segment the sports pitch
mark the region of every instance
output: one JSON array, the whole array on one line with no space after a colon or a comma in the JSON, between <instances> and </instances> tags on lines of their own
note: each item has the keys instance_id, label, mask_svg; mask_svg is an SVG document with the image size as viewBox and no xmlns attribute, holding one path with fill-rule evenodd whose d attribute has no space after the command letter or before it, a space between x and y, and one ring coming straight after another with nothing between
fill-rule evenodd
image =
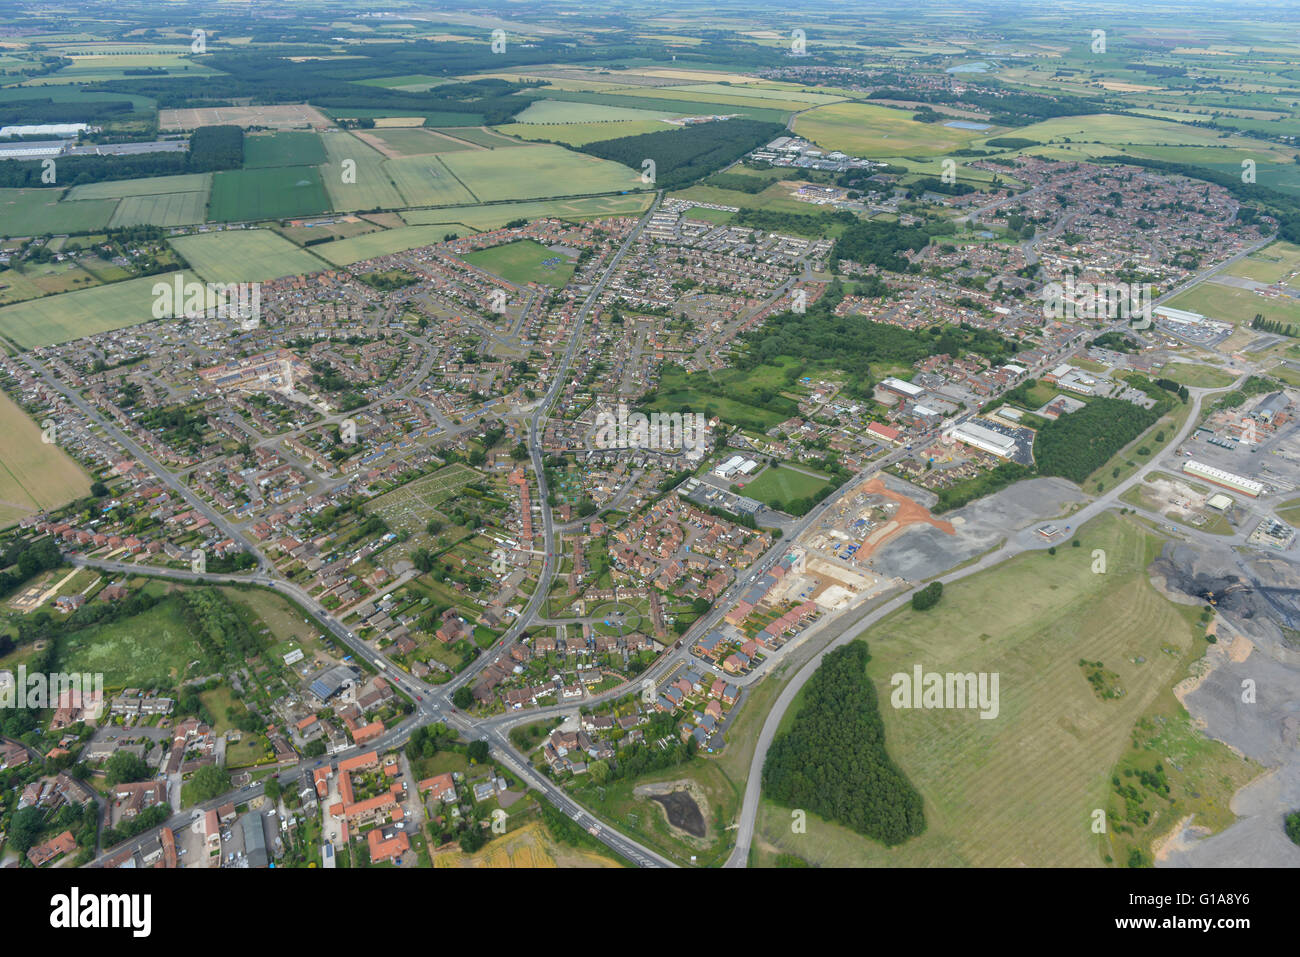
<instances>
[{"instance_id":1,"label":"sports pitch","mask_svg":"<svg viewBox=\"0 0 1300 957\"><path fill-rule=\"evenodd\" d=\"M535 283L559 287L567 284L574 271L574 261L533 240L521 240L498 246L474 251L462 256L467 261L518 285Z\"/></svg>"}]
</instances>

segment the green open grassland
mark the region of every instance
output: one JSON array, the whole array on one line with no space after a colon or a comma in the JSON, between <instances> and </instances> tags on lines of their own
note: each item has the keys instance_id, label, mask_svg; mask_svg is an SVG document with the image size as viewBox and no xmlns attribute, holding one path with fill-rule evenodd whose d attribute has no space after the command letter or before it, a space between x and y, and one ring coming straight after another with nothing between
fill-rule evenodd
<instances>
[{"instance_id":1,"label":"green open grassland","mask_svg":"<svg viewBox=\"0 0 1300 957\"><path fill-rule=\"evenodd\" d=\"M435 132L476 145L484 146L491 149L497 149L525 145L506 136L501 135L493 130L486 128L464 127L454 127L435 130Z\"/></svg>"},{"instance_id":2,"label":"green open grassland","mask_svg":"<svg viewBox=\"0 0 1300 957\"><path fill-rule=\"evenodd\" d=\"M205 191L154 195L142 195L126 197L119 201L118 206L108 224L110 228L144 225L167 227L201 224L205 221L209 194Z\"/></svg>"},{"instance_id":3,"label":"green open grassland","mask_svg":"<svg viewBox=\"0 0 1300 957\"><path fill-rule=\"evenodd\" d=\"M793 500L812 497L829 483L826 479L803 471L801 467L784 465L778 468L768 467L755 479L741 486L743 494L773 507L782 508Z\"/></svg>"},{"instance_id":4,"label":"green open grassland","mask_svg":"<svg viewBox=\"0 0 1300 957\"><path fill-rule=\"evenodd\" d=\"M88 210L94 210L96 201L116 200L117 204L106 226L113 228L146 224L165 227L197 224L205 221L213 174L201 173L93 183L74 187L65 196L64 203L75 202L79 205L67 211L74 212L84 203Z\"/></svg>"},{"instance_id":5,"label":"green open grassland","mask_svg":"<svg viewBox=\"0 0 1300 957\"><path fill-rule=\"evenodd\" d=\"M191 662L205 657L180 612L177 598L165 600L142 614L108 624L84 629L64 639L61 666L71 672L103 673L105 688L119 688L127 686L152 686L171 687L187 675L186 670Z\"/></svg>"},{"instance_id":6,"label":"green open grassland","mask_svg":"<svg viewBox=\"0 0 1300 957\"><path fill-rule=\"evenodd\" d=\"M448 167L481 201L538 199L556 196L572 196L641 189L640 173L613 162L573 152L558 146L539 145L486 153L461 153L443 157Z\"/></svg>"},{"instance_id":7,"label":"green open grassland","mask_svg":"<svg viewBox=\"0 0 1300 957\"><path fill-rule=\"evenodd\" d=\"M210 201L210 219L214 221L261 221L318 214L329 209L329 199L317 168L308 166L223 171L215 174Z\"/></svg>"},{"instance_id":8,"label":"green open grassland","mask_svg":"<svg viewBox=\"0 0 1300 957\"><path fill-rule=\"evenodd\" d=\"M474 149L474 145L463 140L439 134L426 128L394 128L367 130L364 134L366 138L376 140L385 147L401 156L424 155L453 152Z\"/></svg>"},{"instance_id":9,"label":"green open grassland","mask_svg":"<svg viewBox=\"0 0 1300 957\"><path fill-rule=\"evenodd\" d=\"M157 282L173 282L174 273L132 279L110 285L75 291L0 308L0 336L25 349L59 343L152 320L153 295L152 288Z\"/></svg>"},{"instance_id":10,"label":"green open grassland","mask_svg":"<svg viewBox=\"0 0 1300 957\"><path fill-rule=\"evenodd\" d=\"M465 260L513 283L523 285L531 282L559 287L565 286L575 270L573 261L532 240L521 240L498 246L474 251L463 256ZM548 267L542 264L555 258L561 261Z\"/></svg>"},{"instance_id":11,"label":"green open grassland","mask_svg":"<svg viewBox=\"0 0 1300 957\"><path fill-rule=\"evenodd\" d=\"M525 140L548 141L579 147L588 143L667 130L673 128L659 120L640 120L636 121L618 121L562 124L508 124L493 128L502 132Z\"/></svg>"},{"instance_id":12,"label":"green open grassland","mask_svg":"<svg viewBox=\"0 0 1300 957\"><path fill-rule=\"evenodd\" d=\"M518 218L533 219L549 217L576 222L615 216L638 216L648 208L652 196L649 192L624 195L600 196L559 200L544 200L431 210L408 210L401 214L404 220L413 225L437 223L462 224L475 232L498 228Z\"/></svg>"},{"instance_id":13,"label":"green open grassland","mask_svg":"<svg viewBox=\"0 0 1300 957\"><path fill-rule=\"evenodd\" d=\"M1291 278L1300 268L1300 247L1280 240L1234 263L1223 272L1228 275L1233 275L1271 284Z\"/></svg>"},{"instance_id":14,"label":"green open grassland","mask_svg":"<svg viewBox=\"0 0 1300 957\"><path fill-rule=\"evenodd\" d=\"M326 161L326 153L317 133L301 130L250 135L244 139L244 169L272 167L317 165Z\"/></svg>"},{"instance_id":15,"label":"green open grassland","mask_svg":"<svg viewBox=\"0 0 1300 957\"><path fill-rule=\"evenodd\" d=\"M54 443L43 442L41 429L24 411L5 394L0 393L0 525L9 525L28 515L57 507L88 493L90 481L80 466Z\"/></svg>"},{"instance_id":16,"label":"green open grassland","mask_svg":"<svg viewBox=\"0 0 1300 957\"><path fill-rule=\"evenodd\" d=\"M347 131L328 131L321 134L328 160L320 168L320 175L327 191L332 209L339 212L376 209L392 209L404 206L405 202L384 168L385 156ZM344 182L344 163L350 160L348 167L354 173L352 182Z\"/></svg>"},{"instance_id":17,"label":"green open grassland","mask_svg":"<svg viewBox=\"0 0 1300 957\"><path fill-rule=\"evenodd\" d=\"M817 864L871 866L1099 866L1117 849L1091 831L1092 811L1111 806L1111 777L1120 765L1161 759L1165 753L1135 746L1134 727L1162 715L1184 714L1169 691L1204 652L1203 630L1194 624L1199 606L1177 606L1155 591L1144 571L1158 553L1161 540L1130 519L1107 513L1078 531L1083 547L1025 554L946 588L938 606L927 612L901 611L864 633L873 658L867 670L877 686L889 753L925 798L926 832L891 850L809 814L807 834L791 834L789 810L763 802L759 831L760 858L787 852ZM1195 813L1197 823L1219 830L1231 819L1226 802L1256 770L1227 747L1198 735L1198 747L1179 749L1179 773L1165 765L1176 804L1151 797L1152 821L1142 832L1124 839L1147 842L1168 832L1183 816ZM904 710L891 707L891 676L919 665L932 672L997 672L1000 676L1000 714L984 721L972 710ZM1093 691L1078 660L1099 661L1115 676L1123 696L1104 699ZM1106 571L1094 575L1094 549L1105 550Z\"/></svg>"},{"instance_id":18,"label":"green open grassland","mask_svg":"<svg viewBox=\"0 0 1300 957\"><path fill-rule=\"evenodd\" d=\"M600 104L553 100L539 100L533 102L528 108L515 116L516 125L598 124L619 121L658 121L683 115L681 111L664 110L654 111Z\"/></svg>"},{"instance_id":19,"label":"green open grassland","mask_svg":"<svg viewBox=\"0 0 1300 957\"><path fill-rule=\"evenodd\" d=\"M76 186L68 191L65 201L113 199L136 196L176 193L207 193L211 188L212 173L196 173L125 180L104 181Z\"/></svg>"},{"instance_id":20,"label":"green open grassland","mask_svg":"<svg viewBox=\"0 0 1300 957\"><path fill-rule=\"evenodd\" d=\"M396 186L403 200L401 206L447 206L480 202L485 198L476 195L452 173L447 164L452 156L412 156L386 160L382 167ZM491 154L476 152L472 155L477 159Z\"/></svg>"},{"instance_id":21,"label":"green open grassland","mask_svg":"<svg viewBox=\"0 0 1300 957\"><path fill-rule=\"evenodd\" d=\"M852 155L872 157L938 156L969 144L979 133L975 131L947 127L939 123L923 123L913 120L908 112L888 107L846 101L818 107L795 117L793 131L828 150L839 150Z\"/></svg>"},{"instance_id":22,"label":"green open grassland","mask_svg":"<svg viewBox=\"0 0 1300 957\"><path fill-rule=\"evenodd\" d=\"M205 281L222 283L271 280L287 276L310 273L329 268L327 263L268 229L236 229L174 238L170 240L172 246Z\"/></svg>"},{"instance_id":23,"label":"green open grassland","mask_svg":"<svg viewBox=\"0 0 1300 957\"><path fill-rule=\"evenodd\" d=\"M116 199L85 200L74 204L58 202L65 190L49 188L0 189L0 235L7 237L40 235L101 230L110 222L118 204Z\"/></svg>"},{"instance_id":24,"label":"green open grassland","mask_svg":"<svg viewBox=\"0 0 1300 957\"><path fill-rule=\"evenodd\" d=\"M323 244L313 247L313 252L335 265L347 265L381 256L442 242L448 232L465 232L454 228L456 224L439 224L403 227L376 232Z\"/></svg>"}]
</instances>

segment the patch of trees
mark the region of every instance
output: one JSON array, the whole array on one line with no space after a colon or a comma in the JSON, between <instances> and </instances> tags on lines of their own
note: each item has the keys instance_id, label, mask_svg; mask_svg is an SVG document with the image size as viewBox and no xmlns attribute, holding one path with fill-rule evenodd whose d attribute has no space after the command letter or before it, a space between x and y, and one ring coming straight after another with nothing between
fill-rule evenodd
<instances>
[{"instance_id":1,"label":"patch of trees","mask_svg":"<svg viewBox=\"0 0 1300 957\"><path fill-rule=\"evenodd\" d=\"M897 845L925 831L922 797L888 755L875 687L865 672L870 656L866 642L855 641L828 654L804 689L804 701L789 731L774 741L763 768L763 793L782 806L804 809L888 845Z\"/></svg>"},{"instance_id":2,"label":"patch of trees","mask_svg":"<svg viewBox=\"0 0 1300 957\"><path fill-rule=\"evenodd\" d=\"M104 847L111 847L165 823L171 813L170 805L163 804L151 807L139 813L135 817L121 821L116 827L106 827L102 833L102 843Z\"/></svg>"},{"instance_id":3,"label":"patch of trees","mask_svg":"<svg viewBox=\"0 0 1300 957\"><path fill-rule=\"evenodd\" d=\"M930 192L948 195L960 196L975 192L975 188L969 184L957 182L948 183L938 178L931 177L919 180L914 184L909 192L911 196L919 196L926 192Z\"/></svg>"},{"instance_id":4,"label":"patch of trees","mask_svg":"<svg viewBox=\"0 0 1300 957\"><path fill-rule=\"evenodd\" d=\"M136 111L131 100L98 100L78 99L74 101L55 101L49 97L28 99L7 99L4 103L4 114L6 125L31 125L88 122L93 125L101 125L110 121L125 118ZM46 135L40 139L51 139Z\"/></svg>"},{"instance_id":5,"label":"patch of trees","mask_svg":"<svg viewBox=\"0 0 1300 957\"><path fill-rule=\"evenodd\" d=\"M994 493L1019 481L1032 477L1034 473L1033 468L1014 462L1003 462L991 470L958 484L937 490L938 501L933 511L937 514L959 508L974 500Z\"/></svg>"},{"instance_id":6,"label":"patch of trees","mask_svg":"<svg viewBox=\"0 0 1300 957\"><path fill-rule=\"evenodd\" d=\"M785 132L785 127L776 123L737 118L663 131L593 142L580 147L579 151L619 163L640 171L646 158L655 162L655 185L661 188L676 188L686 185L730 164L748 152Z\"/></svg>"},{"instance_id":7,"label":"patch of trees","mask_svg":"<svg viewBox=\"0 0 1300 957\"><path fill-rule=\"evenodd\" d=\"M1060 476L1080 484L1123 447L1152 425L1158 419L1159 413L1122 400L1094 397L1082 409L1051 422L1037 433L1034 450L1038 471L1044 475Z\"/></svg>"},{"instance_id":8,"label":"patch of trees","mask_svg":"<svg viewBox=\"0 0 1300 957\"><path fill-rule=\"evenodd\" d=\"M0 575L0 596L7 595L35 575L63 564L63 557L54 539L47 536L33 542L17 538L0 550Z\"/></svg>"},{"instance_id":9,"label":"patch of trees","mask_svg":"<svg viewBox=\"0 0 1300 957\"><path fill-rule=\"evenodd\" d=\"M938 604L943 591L943 586L941 582L935 581L914 593L911 600L911 605L914 611L926 611Z\"/></svg>"},{"instance_id":10,"label":"patch of trees","mask_svg":"<svg viewBox=\"0 0 1300 957\"><path fill-rule=\"evenodd\" d=\"M901 254L908 251L919 252L929 244L932 236L953 231L951 224L937 224L927 227L904 227L895 222L878 222L867 220L854 220L835 242L830 258L832 271L837 270L839 260L849 260L864 266L874 265L882 269L902 273L910 271L911 263Z\"/></svg>"},{"instance_id":11,"label":"patch of trees","mask_svg":"<svg viewBox=\"0 0 1300 957\"><path fill-rule=\"evenodd\" d=\"M756 194L761 192L769 186L772 181L759 177L728 173L716 173L706 179L705 184L712 187L751 194Z\"/></svg>"},{"instance_id":12,"label":"patch of trees","mask_svg":"<svg viewBox=\"0 0 1300 957\"><path fill-rule=\"evenodd\" d=\"M1260 314L1256 314L1250 324L1250 328L1290 337L1297 337L1296 327L1288 323L1266 319Z\"/></svg>"},{"instance_id":13,"label":"patch of trees","mask_svg":"<svg viewBox=\"0 0 1300 957\"><path fill-rule=\"evenodd\" d=\"M230 603L215 588L201 588L183 591L179 597L181 613L209 663L225 663L242 666L259 655L263 649L263 641L252 631Z\"/></svg>"},{"instance_id":14,"label":"patch of trees","mask_svg":"<svg viewBox=\"0 0 1300 957\"><path fill-rule=\"evenodd\" d=\"M1041 143L1031 139L1020 137L998 137L986 141L986 145L997 148L1008 149L1022 149L1041 145Z\"/></svg>"}]
</instances>

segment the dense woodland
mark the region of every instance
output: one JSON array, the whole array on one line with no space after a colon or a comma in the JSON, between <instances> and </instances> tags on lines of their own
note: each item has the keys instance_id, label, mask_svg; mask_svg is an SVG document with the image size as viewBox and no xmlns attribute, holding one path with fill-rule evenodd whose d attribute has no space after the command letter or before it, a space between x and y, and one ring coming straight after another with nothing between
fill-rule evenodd
<instances>
[{"instance_id":1,"label":"dense woodland","mask_svg":"<svg viewBox=\"0 0 1300 957\"><path fill-rule=\"evenodd\" d=\"M779 124L739 118L595 142L580 147L580 151L641 170L644 161L649 158L655 162L655 185L661 188L674 188L685 185L733 162L748 152L782 134L786 129Z\"/></svg>"},{"instance_id":2,"label":"dense woodland","mask_svg":"<svg viewBox=\"0 0 1300 957\"><path fill-rule=\"evenodd\" d=\"M790 730L774 740L763 768L763 794L784 807L804 809L888 845L897 845L925 831L922 797L888 755L875 687L865 672L870 657L865 641L855 641L829 653L803 690L803 701Z\"/></svg>"}]
</instances>

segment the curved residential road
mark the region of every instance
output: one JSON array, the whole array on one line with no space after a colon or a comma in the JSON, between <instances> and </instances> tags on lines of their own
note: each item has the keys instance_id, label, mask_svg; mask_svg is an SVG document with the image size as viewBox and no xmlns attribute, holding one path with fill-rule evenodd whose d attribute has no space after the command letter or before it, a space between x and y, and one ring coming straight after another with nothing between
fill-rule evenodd
<instances>
[{"instance_id":1,"label":"curved residential road","mask_svg":"<svg viewBox=\"0 0 1300 957\"><path fill-rule=\"evenodd\" d=\"M574 329L565 352L555 371L551 384L543 398L535 407L528 424L528 448L538 487L537 503L542 517L544 551L542 568L536 586L523 611L492 647L498 649L507 647L533 622L547 597L558 565L558 552L555 546L555 525L551 508L547 505L548 491L543 461L542 426L563 390L571 363L580 346L587 318L625 254L639 238L660 204L664 192L659 191L633 231L627 236L589 293L574 320ZM451 681L439 687L447 699L460 687L471 681L490 664L491 654L484 654Z\"/></svg>"},{"instance_id":2,"label":"curved residential road","mask_svg":"<svg viewBox=\"0 0 1300 957\"><path fill-rule=\"evenodd\" d=\"M746 787L737 827L736 844L725 866L731 868L747 867L761 796L761 777L767 754L783 716L800 690L816 671L827 653L854 640L882 619L910 601L912 594L923 586L919 585L883 604L832 640L800 669L782 690L762 726L747 776ZM1202 402L1207 395L1231 391L1246 379L1244 372L1232 385L1215 389L1189 389L1192 407L1186 422L1166 447L1167 451L1140 468L1133 475L1070 516L1071 525L1076 528L1117 504L1120 495L1143 480L1149 472L1158 468L1158 461L1163 459L1195 430L1199 421ZM946 585L990 568L1026 551L1046 549L1051 545L1034 534L1036 522L1010 536L1004 544L971 565L936 579Z\"/></svg>"}]
</instances>

